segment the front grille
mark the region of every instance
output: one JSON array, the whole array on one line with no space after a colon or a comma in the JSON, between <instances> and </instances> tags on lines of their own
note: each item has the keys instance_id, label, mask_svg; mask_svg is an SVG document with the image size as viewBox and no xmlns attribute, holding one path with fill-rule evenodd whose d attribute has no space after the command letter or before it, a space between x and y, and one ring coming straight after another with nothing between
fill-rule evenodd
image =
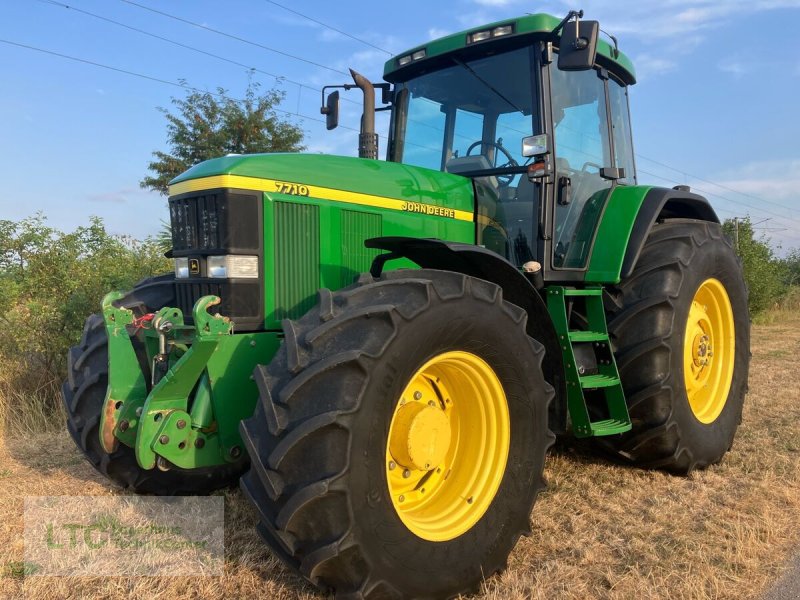
<instances>
[{"instance_id":1,"label":"front grille","mask_svg":"<svg viewBox=\"0 0 800 600\"><path fill-rule=\"evenodd\" d=\"M187 323L192 323L192 308L199 298L206 295L215 295L221 297L221 303L210 310L215 314L220 313L233 319L237 331L250 331L262 329L264 325L264 286L263 277L264 263L263 240L263 197L261 193L226 189L216 189L184 194L169 199L174 257L187 257L198 261L200 272L185 279L176 279L177 306L183 311ZM208 256L229 254L258 255L262 273L258 279L213 279L207 277L206 260Z\"/></svg>"},{"instance_id":2,"label":"front grille","mask_svg":"<svg viewBox=\"0 0 800 600\"><path fill-rule=\"evenodd\" d=\"M235 331L248 331L261 328L263 324L262 284L256 280L245 282L241 280L233 282L222 280L177 280L176 291L176 298L177 308L181 309L187 323L193 323L192 310L196 301L201 297L209 295L215 295L221 298L221 303L208 309L211 314L220 314L231 317L235 324Z\"/></svg>"},{"instance_id":3,"label":"front grille","mask_svg":"<svg viewBox=\"0 0 800 600\"><path fill-rule=\"evenodd\" d=\"M221 217L227 221L224 214L228 204L222 201L222 194L203 194L195 196L184 196L170 201L170 213L172 225L172 235L173 251L194 250L208 250L220 248L224 245L220 239L220 227Z\"/></svg>"}]
</instances>

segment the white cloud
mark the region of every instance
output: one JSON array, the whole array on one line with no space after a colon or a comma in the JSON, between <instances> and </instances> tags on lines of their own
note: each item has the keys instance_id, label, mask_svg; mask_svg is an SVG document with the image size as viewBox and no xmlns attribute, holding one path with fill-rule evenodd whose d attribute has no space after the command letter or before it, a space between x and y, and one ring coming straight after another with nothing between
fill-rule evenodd
<instances>
[{"instance_id":1,"label":"white cloud","mask_svg":"<svg viewBox=\"0 0 800 600\"><path fill-rule=\"evenodd\" d=\"M675 70L678 64L672 60L646 53L637 56L634 60L636 67L637 77L640 82Z\"/></svg>"},{"instance_id":2,"label":"white cloud","mask_svg":"<svg viewBox=\"0 0 800 600\"><path fill-rule=\"evenodd\" d=\"M443 37L449 35L453 31L441 28L433 27L428 29L428 39L435 39Z\"/></svg>"},{"instance_id":3,"label":"white cloud","mask_svg":"<svg viewBox=\"0 0 800 600\"><path fill-rule=\"evenodd\" d=\"M474 3L479 5L493 7L498 7L507 6L515 3L519 0L473 0Z\"/></svg>"},{"instance_id":4,"label":"white cloud","mask_svg":"<svg viewBox=\"0 0 800 600\"><path fill-rule=\"evenodd\" d=\"M746 74L751 71L751 65L742 62L734 59L729 59L721 62L717 65L719 70L723 72L731 75L736 79L740 79Z\"/></svg>"},{"instance_id":5,"label":"white cloud","mask_svg":"<svg viewBox=\"0 0 800 600\"><path fill-rule=\"evenodd\" d=\"M586 17L599 19L603 28L609 31L648 40L678 37L704 32L727 23L730 18L745 13L751 14L776 9L800 9L800 0L663 0L658 3L635 0L596 0L587 4ZM560 14L570 7L569 2L547 2L536 10L547 10L555 14Z\"/></svg>"},{"instance_id":6,"label":"white cloud","mask_svg":"<svg viewBox=\"0 0 800 600\"><path fill-rule=\"evenodd\" d=\"M722 173L715 181L739 192L772 201L791 201L793 211L800 207L800 158L764 161L754 161L741 166L736 169ZM777 207L765 203L764 208L772 209Z\"/></svg>"},{"instance_id":7,"label":"white cloud","mask_svg":"<svg viewBox=\"0 0 800 600\"><path fill-rule=\"evenodd\" d=\"M157 196L159 194L139 188L125 188L121 189L90 194L85 198L89 202L107 204L125 204L133 200L140 201Z\"/></svg>"}]
</instances>

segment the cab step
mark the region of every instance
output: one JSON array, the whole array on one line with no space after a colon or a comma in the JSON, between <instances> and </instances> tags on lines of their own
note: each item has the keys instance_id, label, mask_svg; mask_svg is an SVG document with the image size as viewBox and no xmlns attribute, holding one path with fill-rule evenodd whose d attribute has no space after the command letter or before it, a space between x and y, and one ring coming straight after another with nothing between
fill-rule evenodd
<instances>
[{"instance_id":1,"label":"cab step","mask_svg":"<svg viewBox=\"0 0 800 600\"><path fill-rule=\"evenodd\" d=\"M606 436L624 433L632 428L620 379L608 334L602 299L603 287L590 287L578 289L550 285L547 289L547 306L558 335L566 374L569 412L572 423L573 433L578 437ZM569 316L575 308L585 316L586 329L571 329ZM590 398L594 403L594 414L604 413L606 417L592 421L589 406Z\"/></svg>"}]
</instances>

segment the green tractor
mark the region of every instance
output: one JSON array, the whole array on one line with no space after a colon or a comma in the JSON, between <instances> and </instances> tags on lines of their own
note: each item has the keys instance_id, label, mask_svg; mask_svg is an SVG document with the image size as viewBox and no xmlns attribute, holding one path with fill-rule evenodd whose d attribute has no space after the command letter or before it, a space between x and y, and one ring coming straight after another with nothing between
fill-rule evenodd
<instances>
[{"instance_id":1,"label":"green tractor","mask_svg":"<svg viewBox=\"0 0 800 600\"><path fill-rule=\"evenodd\" d=\"M238 482L259 514L258 530L274 554L320 588L348 598L446 597L476 589L483 579L502 569L519 536L530 532L530 512L543 483L544 456L558 434L595 439L599 447L629 464L683 473L718 462L731 446L742 412L750 359L747 296L739 263L708 201L685 187L666 189L637 183L626 90L635 82L634 67L613 41L599 40L599 25L572 11L564 20L541 14L506 20L431 41L387 61L382 84L352 73L365 98L358 158L295 154L228 156L200 163L172 181L169 200L175 273L140 282L131 292L110 292L69 355L69 380L63 385L69 432L94 467L127 490L155 494L203 494ZM392 112L386 161L377 161L376 109ZM337 126L339 91L322 92L329 129Z\"/></svg>"}]
</instances>

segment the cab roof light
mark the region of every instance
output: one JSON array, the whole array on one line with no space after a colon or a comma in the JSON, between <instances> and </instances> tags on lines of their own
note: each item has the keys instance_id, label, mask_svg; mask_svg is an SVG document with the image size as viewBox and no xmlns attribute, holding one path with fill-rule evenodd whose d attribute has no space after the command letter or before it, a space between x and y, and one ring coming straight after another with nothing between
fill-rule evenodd
<instances>
[{"instance_id":1,"label":"cab roof light","mask_svg":"<svg viewBox=\"0 0 800 600\"><path fill-rule=\"evenodd\" d=\"M484 41L492 38L510 35L514 33L514 24L501 25L490 29L478 31L468 34L467 39L467 44L472 44Z\"/></svg>"},{"instance_id":2,"label":"cab roof light","mask_svg":"<svg viewBox=\"0 0 800 600\"><path fill-rule=\"evenodd\" d=\"M403 66L407 65L413 61L421 60L426 57L427 53L425 47L412 53L399 57L397 61L398 66Z\"/></svg>"}]
</instances>

